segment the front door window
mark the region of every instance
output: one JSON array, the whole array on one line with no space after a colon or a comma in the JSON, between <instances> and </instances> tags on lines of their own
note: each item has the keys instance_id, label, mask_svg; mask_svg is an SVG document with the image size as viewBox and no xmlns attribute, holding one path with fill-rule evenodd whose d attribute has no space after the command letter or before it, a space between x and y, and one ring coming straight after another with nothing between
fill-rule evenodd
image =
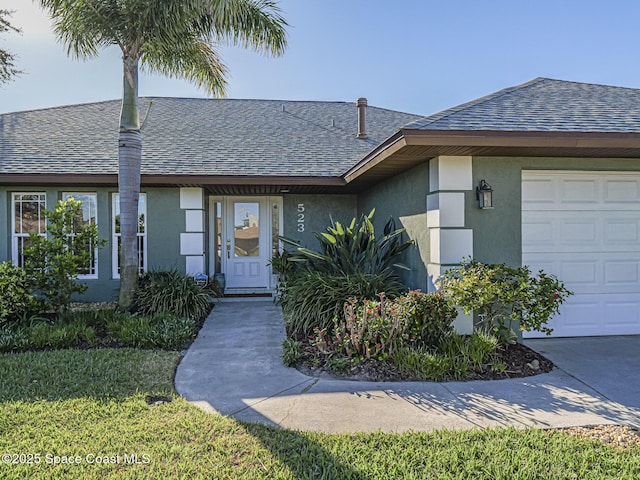
<instances>
[{"instance_id":1,"label":"front door window","mask_svg":"<svg viewBox=\"0 0 640 480\"><path fill-rule=\"evenodd\" d=\"M256 202L234 202L234 253L235 257L260 257L260 203Z\"/></svg>"}]
</instances>

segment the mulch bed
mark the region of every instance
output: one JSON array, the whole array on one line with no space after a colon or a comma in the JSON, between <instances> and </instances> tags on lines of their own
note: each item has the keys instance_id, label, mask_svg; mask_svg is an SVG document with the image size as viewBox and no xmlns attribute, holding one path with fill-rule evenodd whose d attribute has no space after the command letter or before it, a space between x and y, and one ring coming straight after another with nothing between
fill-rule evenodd
<instances>
[{"instance_id":1,"label":"mulch bed","mask_svg":"<svg viewBox=\"0 0 640 480\"><path fill-rule=\"evenodd\" d=\"M366 360L356 365L349 366L345 372L338 374L331 371L326 363L326 359L317 356L317 350L308 343L303 341L302 350L302 360L296 368L307 375L318 377L325 377L361 381L412 381L421 380L402 373L392 362L380 361L373 359ZM494 380L510 378L521 378L549 372L555 367L552 362L540 354L521 344L513 344L500 349L496 355L494 363L502 363L507 367L502 371L493 371L488 364L482 368L471 372L467 380Z\"/></svg>"}]
</instances>

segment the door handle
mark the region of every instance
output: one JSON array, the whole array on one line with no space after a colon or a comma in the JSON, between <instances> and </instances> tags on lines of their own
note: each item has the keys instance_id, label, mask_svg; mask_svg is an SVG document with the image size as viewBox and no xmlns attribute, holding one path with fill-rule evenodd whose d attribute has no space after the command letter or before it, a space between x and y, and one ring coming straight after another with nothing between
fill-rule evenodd
<instances>
[{"instance_id":1,"label":"door handle","mask_svg":"<svg viewBox=\"0 0 640 480\"><path fill-rule=\"evenodd\" d=\"M227 258L230 259L230 252L231 248L230 239L227 239L227 247L226 245L227 251Z\"/></svg>"}]
</instances>

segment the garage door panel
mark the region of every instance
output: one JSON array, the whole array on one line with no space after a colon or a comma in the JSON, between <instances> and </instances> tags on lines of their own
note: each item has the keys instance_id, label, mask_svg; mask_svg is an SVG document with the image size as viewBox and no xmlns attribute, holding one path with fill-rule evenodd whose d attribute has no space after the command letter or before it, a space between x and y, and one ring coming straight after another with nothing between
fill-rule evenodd
<instances>
[{"instance_id":1,"label":"garage door panel","mask_svg":"<svg viewBox=\"0 0 640 480\"><path fill-rule=\"evenodd\" d=\"M597 332L601 330L601 311L603 306L600 302L581 296L577 298L573 297L572 302L563 305L560 310L560 314L555 316L547 325L554 330L552 336L559 337L589 335L597 335ZM547 335L535 332L524 332L523 337L530 338L546 337Z\"/></svg>"},{"instance_id":2,"label":"garage door panel","mask_svg":"<svg viewBox=\"0 0 640 480\"><path fill-rule=\"evenodd\" d=\"M523 179L521 192L523 204L525 204L531 208L538 208L542 205L552 205L555 201L555 183L553 179L547 178L531 178L529 179Z\"/></svg>"},{"instance_id":3,"label":"garage door panel","mask_svg":"<svg viewBox=\"0 0 640 480\"><path fill-rule=\"evenodd\" d=\"M598 184L597 179L562 179L559 185L560 191L559 189L560 196L559 200L561 204L569 204L578 203L582 205L588 203L598 203Z\"/></svg>"},{"instance_id":4,"label":"garage door panel","mask_svg":"<svg viewBox=\"0 0 640 480\"><path fill-rule=\"evenodd\" d=\"M588 261L588 260L566 260L564 261L560 261L559 276L564 281L573 285L577 288L581 287L582 292L586 289L593 290L589 287L595 288L599 287L600 281L600 272L599 272L601 265L595 260Z\"/></svg>"},{"instance_id":5,"label":"garage door panel","mask_svg":"<svg viewBox=\"0 0 640 480\"><path fill-rule=\"evenodd\" d=\"M542 270L546 273L555 275L563 281L571 291L577 294L626 293L636 293L640 296L640 254L636 253L632 259L627 253L618 253L598 254L598 258L584 259L585 255L579 252L563 254L561 258L549 252L539 253L523 254L523 264L529 266L533 273Z\"/></svg>"},{"instance_id":6,"label":"garage door panel","mask_svg":"<svg viewBox=\"0 0 640 480\"><path fill-rule=\"evenodd\" d=\"M526 223L523 222L522 229L522 235L524 240L526 237L526 244L529 246L541 245L546 247L551 242L553 242L554 235L553 230L553 224L545 219L531 219Z\"/></svg>"},{"instance_id":7,"label":"garage door panel","mask_svg":"<svg viewBox=\"0 0 640 480\"><path fill-rule=\"evenodd\" d=\"M569 215L565 212L522 212L522 240L523 252L538 252L549 251L561 253L576 252L592 253L607 252L640 252L640 212L632 212L638 216L634 218L629 212L619 212L615 214L606 213L606 218L598 218L584 212L573 212Z\"/></svg>"},{"instance_id":8,"label":"garage door panel","mask_svg":"<svg viewBox=\"0 0 640 480\"><path fill-rule=\"evenodd\" d=\"M548 273L557 275L574 294L561 308L559 315L551 321L550 326L555 329L554 336L610 335L619 334L640 334L640 174L613 172L523 172L522 217L522 261L535 272L541 269ZM539 335L527 332L526 337Z\"/></svg>"},{"instance_id":9,"label":"garage door panel","mask_svg":"<svg viewBox=\"0 0 640 480\"><path fill-rule=\"evenodd\" d=\"M640 321L640 305L638 301L633 299L623 299L619 300L609 300L604 303L605 309L605 314L604 321L607 326L620 329L631 329L626 333L638 333L637 326Z\"/></svg>"},{"instance_id":10,"label":"garage door panel","mask_svg":"<svg viewBox=\"0 0 640 480\"><path fill-rule=\"evenodd\" d=\"M549 326L554 329L552 336L557 337L584 336L613 335L640 334L640 302L636 299L637 295L619 294L602 295L596 299L591 295L577 295L561 307L560 314L556 316L549 322ZM546 335L535 332L524 332L525 337L530 338L545 337Z\"/></svg>"},{"instance_id":11,"label":"garage door panel","mask_svg":"<svg viewBox=\"0 0 640 480\"><path fill-rule=\"evenodd\" d=\"M602 243L602 239L598 236L599 230L598 219L594 217L575 220L567 220L559 224L560 236L560 243L563 244L590 244L589 245Z\"/></svg>"},{"instance_id":12,"label":"garage door panel","mask_svg":"<svg viewBox=\"0 0 640 480\"><path fill-rule=\"evenodd\" d=\"M629 249L636 250L640 249L640 219L627 217L625 218L608 218L604 220L604 239L608 244L615 243L628 245Z\"/></svg>"},{"instance_id":13,"label":"garage door panel","mask_svg":"<svg viewBox=\"0 0 640 480\"><path fill-rule=\"evenodd\" d=\"M619 286L619 287L628 286L632 288L636 288L640 280L640 261L636 260L611 260L604 262L604 283L608 285Z\"/></svg>"},{"instance_id":14,"label":"garage door panel","mask_svg":"<svg viewBox=\"0 0 640 480\"><path fill-rule=\"evenodd\" d=\"M640 181L632 178L604 178L604 191L603 200L605 203L618 202L630 202L634 203L640 201Z\"/></svg>"}]
</instances>

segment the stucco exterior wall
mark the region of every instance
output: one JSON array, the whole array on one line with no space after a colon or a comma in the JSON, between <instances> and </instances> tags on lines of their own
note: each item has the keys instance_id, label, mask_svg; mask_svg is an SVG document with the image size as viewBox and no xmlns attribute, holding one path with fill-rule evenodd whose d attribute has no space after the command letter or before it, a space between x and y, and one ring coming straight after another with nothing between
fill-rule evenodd
<instances>
[{"instance_id":1,"label":"stucco exterior wall","mask_svg":"<svg viewBox=\"0 0 640 480\"><path fill-rule=\"evenodd\" d=\"M300 242L305 246L314 249L319 248L319 244L312 232L323 232L330 224L332 218L336 221L347 223L357 214L357 199L355 195L284 195L283 200L283 228L284 236Z\"/></svg>"},{"instance_id":2,"label":"stucco exterior wall","mask_svg":"<svg viewBox=\"0 0 640 480\"><path fill-rule=\"evenodd\" d=\"M402 280L409 288L427 291L427 273L426 266L429 261L429 233L427 227L426 198L429 191L429 170L428 161L405 172L381 182L358 196L358 212L367 214L375 207L374 225L377 232L381 233L385 223L392 217L396 222L396 228L405 227L408 238L415 240L415 244L402 255L401 262L410 268L410 271L399 270Z\"/></svg>"},{"instance_id":3,"label":"stucco exterior wall","mask_svg":"<svg viewBox=\"0 0 640 480\"><path fill-rule=\"evenodd\" d=\"M480 261L490 263L506 263L513 266L520 266L522 261L521 212L521 170L543 170L640 171L640 159L581 158L473 157L473 185L477 185L484 178L493 188L494 210L479 210L474 191L465 192L465 210L466 226L473 229L474 257Z\"/></svg>"},{"instance_id":4,"label":"stucco exterior wall","mask_svg":"<svg viewBox=\"0 0 640 480\"><path fill-rule=\"evenodd\" d=\"M185 272L185 260L180 254L180 233L185 231L185 222L184 213L180 208L180 188L157 188L155 189L143 189L147 196L147 211L148 221L147 232L148 264L149 270L163 270L176 269L181 272Z\"/></svg>"}]
</instances>

